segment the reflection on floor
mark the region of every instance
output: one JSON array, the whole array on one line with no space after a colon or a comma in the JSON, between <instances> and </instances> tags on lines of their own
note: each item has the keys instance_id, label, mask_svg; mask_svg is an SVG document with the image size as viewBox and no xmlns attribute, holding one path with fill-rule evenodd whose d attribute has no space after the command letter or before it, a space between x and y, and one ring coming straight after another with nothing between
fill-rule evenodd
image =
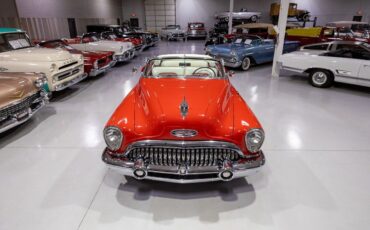
<instances>
[{"instance_id":1,"label":"reflection on floor","mask_svg":"<svg viewBox=\"0 0 370 230\"><path fill-rule=\"evenodd\" d=\"M54 229L143 229L283 229L367 229L370 224L369 214L370 210L370 118L370 89L341 84L329 89L318 89L310 86L304 76L286 76L279 78L271 78L271 64L253 67L248 73L236 70L237 74L230 80L253 110L263 125L267 136L264 149L268 161L262 173L251 178L235 180L227 183L216 183L185 185L133 180L106 169L100 159L104 144L101 133L105 123L116 107L138 81L138 76L130 71L134 67L139 67L146 57L169 53L203 53L203 41L163 42L156 47L145 51L130 63L118 65L105 75L89 79L63 92L56 94L51 103L26 124L0 135L0 197L0 229Z\"/></svg>"}]
</instances>

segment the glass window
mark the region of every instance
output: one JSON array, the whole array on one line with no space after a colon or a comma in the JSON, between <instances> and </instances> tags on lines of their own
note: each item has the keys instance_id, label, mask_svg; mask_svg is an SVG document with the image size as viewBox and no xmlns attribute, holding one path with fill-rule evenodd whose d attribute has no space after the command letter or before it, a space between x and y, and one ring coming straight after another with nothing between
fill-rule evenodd
<instances>
[{"instance_id":1,"label":"glass window","mask_svg":"<svg viewBox=\"0 0 370 230\"><path fill-rule=\"evenodd\" d=\"M164 59L154 59L149 62L147 66L145 71L144 76L148 78L204 78L224 78L224 72L223 67L219 61L214 60L210 59L182 58L166 58Z\"/></svg>"},{"instance_id":2,"label":"glass window","mask_svg":"<svg viewBox=\"0 0 370 230\"><path fill-rule=\"evenodd\" d=\"M4 34L0 35L0 52L4 52L14 50L31 47L31 44L28 38L25 33L11 33L7 34Z\"/></svg>"},{"instance_id":3,"label":"glass window","mask_svg":"<svg viewBox=\"0 0 370 230\"><path fill-rule=\"evenodd\" d=\"M320 44L316 45L312 45L304 46L303 49L310 50L327 50L329 45L327 44Z\"/></svg>"}]
</instances>

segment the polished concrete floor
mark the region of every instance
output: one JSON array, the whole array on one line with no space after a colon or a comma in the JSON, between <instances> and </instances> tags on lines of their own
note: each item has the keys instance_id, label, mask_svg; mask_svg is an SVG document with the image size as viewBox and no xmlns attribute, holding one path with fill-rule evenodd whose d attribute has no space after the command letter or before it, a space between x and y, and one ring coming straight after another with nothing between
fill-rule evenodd
<instances>
[{"instance_id":1,"label":"polished concrete floor","mask_svg":"<svg viewBox=\"0 0 370 230\"><path fill-rule=\"evenodd\" d=\"M90 79L55 96L52 102L27 123L0 136L0 230L31 230L156 229L232 229L328 230L369 229L370 223L370 89L339 84L329 89L319 89L311 87L304 77L285 76L272 79L270 64L255 67L247 72L238 71L231 81L253 110L263 125L266 133L266 140L263 147L268 161L261 174L248 179L240 179L225 183L181 185L144 181L127 180L122 176L106 169L99 157L105 145L102 136L102 129L117 105L138 81L138 75L130 73L133 67L142 64L145 57L169 53L203 53L203 44L200 40L187 42L164 42L146 51L128 64L117 66L104 76Z\"/></svg>"}]
</instances>

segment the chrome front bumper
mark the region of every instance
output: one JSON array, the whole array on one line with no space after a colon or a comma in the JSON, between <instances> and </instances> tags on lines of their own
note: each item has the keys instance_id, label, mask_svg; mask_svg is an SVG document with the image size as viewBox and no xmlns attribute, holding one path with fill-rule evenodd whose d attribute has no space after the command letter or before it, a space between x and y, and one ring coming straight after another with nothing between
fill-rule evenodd
<instances>
[{"instance_id":1,"label":"chrome front bumper","mask_svg":"<svg viewBox=\"0 0 370 230\"><path fill-rule=\"evenodd\" d=\"M189 183L196 183L218 181L225 181L237 178L246 177L250 176L259 172L261 168L265 163L265 158L262 150L257 157L250 160L240 161L236 163L230 163L229 166L184 166L185 165L177 166L151 165L145 165L141 161L141 167L139 162L135 161L131 161L126 158L115 157L111 155L109 150L105 149L102 155L102 159L110 169L114 170L124 175L134 177L138 179L145 179L168 182L184 184ZM232 172L232 178L226 180L221 176L225 169L227 167L226 169ZM138 178L134 172L138 169L144 169L146 173L146 177Z\"/></svg>"},{"instance_id":2,"label":"chrome front bumper","mask_svg":"<svg viewBox=\"0 0 370 230\"><path fill-rule=\"evenodd\" d=\"M4 132L21 124L27 121L39 110L47 104L49 100L46 92L42 91L40 93L40 97L33 101L32 104L32 108L31 106L26 109L26 110L19 112L15 113L4 119L0 121L0 133Z\"/></svg>"},{"instance_id":3,"label":"chrome front bumper","mask_svg":"<svg viewBox=\"0 0 370 230\"><path fill-rule=\"evenodd\" d=\"M213 55L211 54L207 54L210 56L216 59L222 59L224 63L224 66L234 68L239 68L241 66L242 62L243 61L236 60L233 62L228 58L226 59L220 56Z\"/></svg>"},{"instance_id":4,"label":"chrome front bumper","mask_svg":"<svg viewBox=\"0 0 370 230\"><path fill-rule=\"evenodd\" d=\"M121 55L117 55L115 56L115 60L118 62L123 62L131 60L135 55L135 51L136 50L132 49L130 50L129 50L125 52Z\"/></svg>"},{"instance_id":5,"label":"chrome front bumper","mask_svg":"<svg viewBox=\"0 0 370 230\"><path fill-rule=\"evenodd\" d=\"M117 61L116 60L112 60L109 64L100 68L96 69L92 69L89 74L89 76L92 76L93 77L101 74L106 72L107 71L115 65Z\"/></svg>"},{"instance_id":6,"label":"chrome front bumper","mask_svg":"<svg viewBox=\"0 0 370 230\"><path fill-rule=\"evenodd\" d=\"M87 73L82 73L84 74L81 74L75 78L74 78L69 81L64 82L55 86L55 91L60 91L65 89L75 84L76 84L84 79L88 76Z\"/></svg>"}]
</instances>

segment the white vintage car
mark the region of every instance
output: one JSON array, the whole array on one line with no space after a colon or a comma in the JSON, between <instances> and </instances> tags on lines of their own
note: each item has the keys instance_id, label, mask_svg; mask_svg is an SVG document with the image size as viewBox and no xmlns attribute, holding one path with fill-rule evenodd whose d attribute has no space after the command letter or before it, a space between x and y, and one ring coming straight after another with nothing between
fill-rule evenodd
<instances>
[{"instance_id":1,"label":"white vintage car","mask_svg":"<svg viewBox=\"0 0 370 230\"><path fill-rule=\"evenodd\" d=\"M114 59L118 62L123 62L131 60L135 55L135 49L134 45L130 42L123 42L106 40L102 40L98 38L99 36L95 33L87 33L82 36L82 38L66 39L62 39L74 48L81 51L110 51L114 52Z\"/></svg>"},{"instance_id":2,"label":"white vintage car","mask_svg":"<svg viewBox=\"0 0 370 230\"><path fill-rule=\"evenodd\" d=\"M187 36L187 32L186 34L185 30L182 30L180 25L167 25L167 26L161 29L160 36L162 39L173 40L181 40L185 41Z\"/></svg>"},{"instance_id":3,"label":"white vintage car","mask_svg":"<svg viewBox=\"0 0 370 230\"><path fill-rule=\"evenodd\" d=\"M33 72L42 73L48 78L48 91L59 91L75 84L87 77L88 76L84 73L83 56L79 54L71 54L67 51L43 48L35 47L32 46L28 36L25 32L19 29L9 28L0 28L0 72Z\"/></svg>"},{"instance_id":4,"label":"white vintage car","mask_svg":"<svg viewBox=\"0 0 370 230\"><path fill-rule=\"evenodd\" d=\"M232 12L232 16L233 20L248 20L252 22L257 22L257 21L261 16L261 12L248 12L247 9L243 8L239 11L241 12ZM220 12L222 13L217 13L215 16L216 19L227 21L229 20L229 12Z\"/></svg>"},{"instance_id":5,"label":"white vintage car","mask_svg":"<svg viewBox=\"0 0 370 230\"><path fill-rule=\"evenodd\" d=\"M282 55L279 61L279 65L281 69L298 73L309 73L309 82L316 87L324 88L332 86L335 81L366 86L370 86L370 45L364 42L361 46L353 47L346 47L332 51L326 52L317 52L317 50L304 50Z\"/></svg>"}]
</instances>

